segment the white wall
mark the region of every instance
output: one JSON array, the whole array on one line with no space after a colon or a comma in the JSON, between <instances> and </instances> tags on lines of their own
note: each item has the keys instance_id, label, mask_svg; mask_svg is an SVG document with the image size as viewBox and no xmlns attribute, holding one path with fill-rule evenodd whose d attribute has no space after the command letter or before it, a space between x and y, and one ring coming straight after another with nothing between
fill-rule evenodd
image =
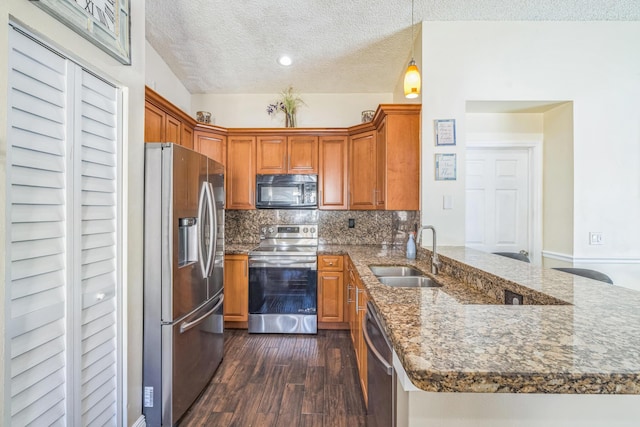
<instances>
[{"instance_id":1,"label":"white wall","mask_svg":"<svg viewBox=\"0 0 640 427\"><path fill-rule=\"evenodd\" d=\"M299 94L306 105L301 106L297 113L297 127L348 127L361 123L361 111L366 110L375 110L380 103L393 103L393 93L319 94L315 93ZM280 113L272 117L267 114L266 109L269 104L277 100L279 94L192 94L191 114L201 110L211 112L215 124L225 127L235 128L240 127L284 127L284 115Z\"/></svg>"},{"instance_id":2,"label":"white wall","mask_svg":"<svg viewBox=\"0 0 640 427\"><path fill-rule=\"evenodd\" d=\"M144 114L144 103L145 1L131 1L131 38L132 66L124 66L28 1L20 0L2 0L0 4L0 95L5 104L0 110L0 206L6 206L6 166L7 132L6 96L8 88L7 74L8 64L8 22L11 17L40 34L61 50L98 73L126 87L128 91L126 125L124 139L126 170L125 195L128 205L125 211L128 229L125 258L127 262L125 288L127 304L127 323L125 329L128 335L126 360L127 380L125 388L128 398L127 403L128 419L126 424L131 425L141 414L142 352L142 237L143 206L139 203L143 196L143 157L144 123L140 119ZM0 248L6 248L6 212L3 207L0 211ZM4 368L5 358L5 323L1 322L0 343L2 347L0 364ZM4 394L7 390L6 372L0 368L0 382L5 385L0 390L0 401L4 401ZM5 298L3 285L0 289L0 313L4 319ZM0 256L0 271L5 272L4 256ZM4 418L4 405L0 405L0 420Z\"/></svg>"},{"instance_id":3,"label":"white wall","mask_svg":"<svg viewBox=\"0 0 640 427\"><path fill-rule=\"evenodd\" d=\"M569 102L544 113L544 150L543 219L544 223L543 242L543 251L572 257L574 252L574 165L573 104ZM556 263L548 266L562 266Z\"/></svg>"},{"instance_id":4,"label":"white wall","mask_svg":"<svg viewBox=\"0 0 640 427\"><path fill-rule=\"evenodd\" d=\"M145 40L145 84L185 112L190 113L191 109L191 95L181 82L152 46Z\"/></svg>"},{"instance_id":5,"label":"white wall","mask_svg":"<svg viewBox=\"0 0 640 427\"><path fill-rule=\"evenodd\" d=\"M444 244L464 245L464 172L463 168L466 133L465 102L471 100L573 100L574 136L574 257L640 262L640 176L640 125L637 114L640 109L640 50L636 47L640 36L640 22L479 22L427 22L422 25L423 122L422 126L423 148L423 223L435 224L439 231L439 240ZM458 180L453 182L435 182L433 168L434 152L453 152L458 154ZM434 146L433 119L455 118L457 126L458 146L445 148ZM605 246L589 246L588 231L604 232ZM443 211L441 201L444 194L453 195L454 209Z\"/></svg>"}]
</instances>

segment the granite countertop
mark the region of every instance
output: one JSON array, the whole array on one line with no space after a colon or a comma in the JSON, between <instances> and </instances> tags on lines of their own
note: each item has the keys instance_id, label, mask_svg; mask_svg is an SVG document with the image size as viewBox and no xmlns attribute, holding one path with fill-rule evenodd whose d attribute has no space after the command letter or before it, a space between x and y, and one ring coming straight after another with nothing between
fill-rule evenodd
<instances>
[{"instance_id":1,"label":"granite countertop","mask_svg":"<svg viewBox=\"0 0 640 427\"><path fill-rule=\"evenodd\" d=\"M430 252L419 247L417 260L407 260L402 249L375 246L327 245L320 248L320 254L344 253L350 256L381 318L383 325L410 380L419 389L435 392L498 392L521 393L610 394L640 394L640 292L461 247L445 247L437 249L443 265L443 272L435 277L430 274ZM441 288L393 288L381 284L368 268L370 264L414 265L442 284ZM503 305L505 288L522 294L526 305L517 306Z\"/></svg>"},{"instance_id":2,"label":"granite countertop","mask_svg":"<svg viewBox=\"0 0 640 427\"><path fill-rule=\"evenodd\" d=\"M225 247L224 248L225 254L230 255L245 255L249 253L253 249L259 245L256 243L243 243L239 244L235 243L233 244L229 244L225 243Z\"/></svg>"}]
</instances>

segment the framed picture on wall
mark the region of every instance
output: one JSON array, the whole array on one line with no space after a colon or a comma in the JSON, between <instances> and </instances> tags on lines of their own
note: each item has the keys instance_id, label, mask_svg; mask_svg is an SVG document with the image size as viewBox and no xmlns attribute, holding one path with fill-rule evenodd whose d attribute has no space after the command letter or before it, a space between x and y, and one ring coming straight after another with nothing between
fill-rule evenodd
<instances>
[{"instance_id":1,"label":"framed picture on wall","mask_svg":"<svg viewBox=\"0 0 640 427\"><path fill-rule=\"evenodd\" d=\"M436 146L450 145L456 145L456 140L455 119L446 119L442 120L434 120Z\"/></svg>"},{"instance_id":2,"label":"framed picture on wall","mask_svg":"<svg viewBox=\"0 0 640 427\"><path fill-rule=\"evenodd\" d=\"M457 176L456 169L456 154L450 153L440 153L435 155L435 179L438 181L452 181L456 180Z\"/></svg>"},{"instance_id":3,"label":"framed picture on wall","mask_svg":"<svg viewBox=\"0 0 640 427\"><path fill-rule=\"evenodd\" d=\"M131 65L130 42L130 29L129 0L31 0L32 4L36 5L90 41L123 64Z\"/></svg>"}]
</instances>

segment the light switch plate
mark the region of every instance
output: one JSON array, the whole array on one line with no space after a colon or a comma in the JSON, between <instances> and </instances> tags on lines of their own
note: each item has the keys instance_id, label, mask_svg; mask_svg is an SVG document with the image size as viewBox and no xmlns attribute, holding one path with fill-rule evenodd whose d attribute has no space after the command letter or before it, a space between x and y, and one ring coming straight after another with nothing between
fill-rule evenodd
<instances>
[{"instance_id":1,"label":"light switch plate","mask_svg":"<svg viewBox=\"0 0 640 427\"><path fill-rule=\"evenodd\" d=\"M444 195L443 198L443 209L445 210L449 210L453 209L453 199L451 195Z\"/></svg>"},{"instance_id":2,"label":"light switch plate","mask_svg":"<svg viewBox=\"0 0 640 427\"><path fill-rule=\"evenodd\" d=\"M589 244L592 245L603 245L604 243L603 237L603 233L601 232L590 232L589 235Z\"/></svg>"}]
</instances>

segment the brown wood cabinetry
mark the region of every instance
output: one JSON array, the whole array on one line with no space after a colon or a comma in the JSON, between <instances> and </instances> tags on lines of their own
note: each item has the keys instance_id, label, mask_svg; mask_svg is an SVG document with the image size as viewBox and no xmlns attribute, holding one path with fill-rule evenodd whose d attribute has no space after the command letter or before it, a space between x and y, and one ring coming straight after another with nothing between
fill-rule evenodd
<instances>
[{"instance_id":1,"label":"brown wood cabinetry","mask_svg":"<svg viewBox=\"0 0 640 427\"><path fill-rule=\"evenodd\" d=\"M151 89L147 87L145 90L145 134L144 138L145 142L169 142L178 144L193 149L193 130L195 126L195 120L176 107L167 100L155 92Z\"/></svg>"},{"instance_id":2,"label":"brown wood cabinetry","mask_svg":"<svg viewBox=\"0 0 640 427\"><path fill-rule=\"evenodd\" d=\"M224 262L224 279L225 289L224 293L225 297L224 304L224 321L244 322L248 321L248 255L226 255Z\"/></svg>"},{"instance_id":3,"label":"brown wood cabinetry","mask_svg":"<svg viewBox=\"0 0 640 427\"><path fill-rule=\"evenodd\" d=\"M194 149L199 152L224 165L227 163L226 155L227 137L207 130L200 129L196 129L193 136L194 142Z\"/></svg>"},{"instance_id":4,"label":"brown wood cabinetry","mask_svg":"<svg viewBox=\"0 0 640 427\"><path fill-rule=\"evenodd\" d=\"M360 383L365 402L367 402L367 350L363 335L362 325L366 312L366 307L368 299L367 292L349 257L346 255L346 265L347 277L346 292L347 312L349 328L355 351L359 375Z\"/></svg>"},{"instance_id":5,"label":"brown wood cabinetry","mask_svg":"<svg viewBox=\"0 0 640 427\"><path fill-rule=\"evenodd\" d=\"M348 128L338 129L321 128L315 129L228 129L215 126L200 124L149 88L145 90L145 142L175 142L203 153L226 166L227 209L255 209L255 174L318 174L319 210L420 210L420 104L383 104L379 106L372 121Z\"/></svg>"},{"instance_id":6,"label":"brown wood cabinetry","mask_svg":"<svg viewBox=\"0 0 640 427\"><path fill-rule=\"evenodd\" d=\"M356 210L373 210L377 208L375 195L376 191L376 131L368 131L351 136L349 146L349 209Z\"/></svg>"},{"instance_id":7,"label":"brown wood cabinetry","mask_svg":"<svg viewBox=\"0 0 640 427\"><path fill-rule=\"evenodd\" d=\"M384 112L385 116L380 127L379 137L383 133L385 142L385 154L384 167L385 173L384 200L385 210L420 210L420 105L408 104L401 105L381 105L380 110Z\"/></svg>"},{"instance_id":8,"label":"brown wood cabinetry","mask_svg":"<svg viewBox=\"0 0 640 427\"><path fill-rule=\"evenodd\" d=\"M306 135L287 136L279 135L257 136L257 166L256 173L263 174L307 174L318 173L318 137Z\"/></svg>"},{"instance_id":9,"label":"brown wood cabinetry","mask_svg":"<svg viewBox=\"0 0 640 427\"><path fill-rule=\"evenodd\" d=\"M319 140L319 171L318 175L319 183L319 209L330 210L345 210L348 208L347 201L347 177L348 155L348 136L322 136Z\"/></svg>"},{"instance_id":10,"label":"brown wood cabinetry","mask_svg":"<svg viewBox=\"0 0 640 427\"><path fill-rule=\"evenodd\" d=\"M255 209L255 156L256 138L253 136L228 136L228 147L226 171L227 204L226 209Z\"/></svg>"},{"instance_id":11,"label":"brown wood cabinetry","mask_svg":"<svg viewBox=\"0 0 640 427\"><path fill-rule=\"evenodd\" d=\"M394 105L380 105L373 122L376 127L374 131L355 132L350 139L349 162L349 209L358 210L419 210L420 206L420 105L408 104Z\"/></svg>"},{"instance_id":12,"label":"brown wood cabinetry","mask_svg":"<svg viewBox=\"0 0 640 427\"><path fill-rule=\"evenodd\" d=\"M343 256L339 255L323 255L318 257L318 323L340 323L344 322L344 287Z\"/></svg>"}]
</instances>

